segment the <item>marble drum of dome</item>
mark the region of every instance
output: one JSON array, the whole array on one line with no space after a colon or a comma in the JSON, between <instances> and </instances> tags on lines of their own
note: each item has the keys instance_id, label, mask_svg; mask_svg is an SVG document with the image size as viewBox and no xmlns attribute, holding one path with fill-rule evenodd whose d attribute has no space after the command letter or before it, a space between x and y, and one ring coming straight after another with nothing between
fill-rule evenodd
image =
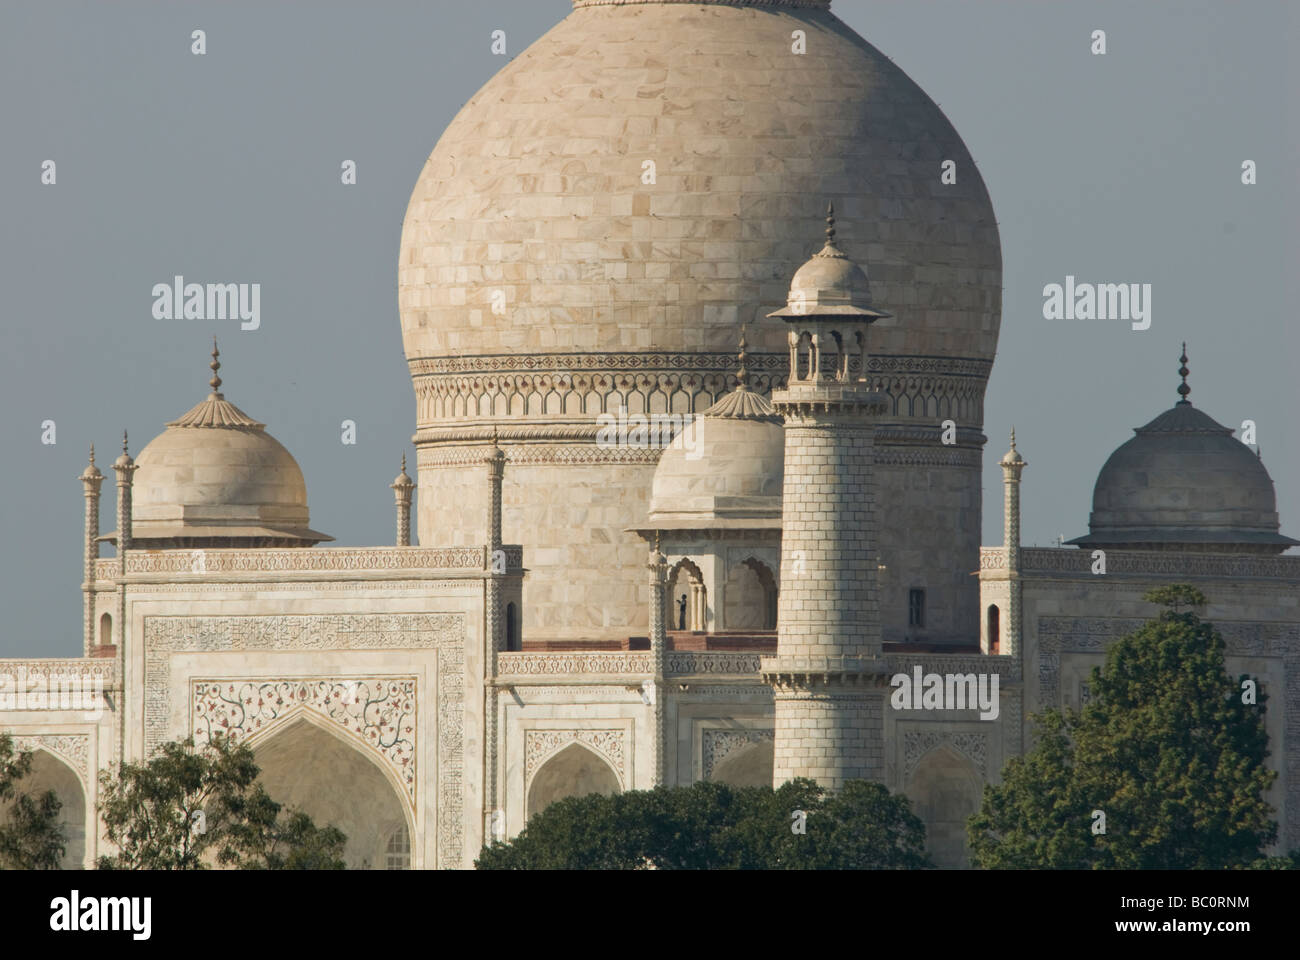
<instances>
[{"instance_id":1,"label":"marble drum of dome","mask_svg":"<svg viewBox=\"0 0 1300 960\"><path fill-rule=\"evenodd\" d=\"M881 422L879 484L901 496L890 525L881 530L882 559L901 582L881 585L886 640L906 627L905 590L923 586L953 611L953 623L976 622L976 585L948 571L977 567L983 398L1000 321L1001 262L996 222L983 182L961 140L936 104L893 63L834 16L825 2L607 3L589 0L505 66L452 120L430 155L411 197L403 229L398 276L403 340L417 398L421 542L481 542L477 461L495 424L508 457L505 531L530 553L524 624L532 636L568 635L576 618L583 636L611 638L645 629L643 559L626 526L646 511L657 450L607 451L594 447L598 414L651 411L700 413L732 386L739 325L749 322L751 388L766 394L786 378L785 330L765 315L785 305L792 275L820 245L820 219L828 201L835 202L840 246L869 275L876 304L900 318L896 326L873 332L867 375L892 404ZM937 444L938 425L950 417L960 427L955 448ZM942 161L956 161L957 183L940 184ZM938 618L929 639L962 639Z\"/></svg>"}]
</instances>

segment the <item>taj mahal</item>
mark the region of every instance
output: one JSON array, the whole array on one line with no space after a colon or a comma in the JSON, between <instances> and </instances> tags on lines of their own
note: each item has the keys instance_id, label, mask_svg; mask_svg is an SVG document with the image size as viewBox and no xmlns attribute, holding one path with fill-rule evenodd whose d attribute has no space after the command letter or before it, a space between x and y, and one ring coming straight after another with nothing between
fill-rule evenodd
<instances>
[{"instance_id":1,"label":"taj mahal","mask_svg":"<svg viewBox=\"0 0 1300 960\"><path fill-rule=\"evenodd\" d=\"M1156 613L1141 595L1161 583L1193 583L1212 600L1204 614L1227 638L1227 672L1252 675L1265 693L1280 850L1300 848L1300 560L1281 531L1273 483L1259 456L1189 398L1197 377L1214 377L1214 363L1171 340L1168 409L1141 411L1145 426L1114 423L1116 450L1098 471L1086 533L1055 549L1020 546L1020 493L1036 497L1028 457L1050 459L1062 438L1016 438L1010 424L991 425L1003 476L1003 542L981 546L984 391L994 368L1001 315L1002 267L997 221L978 169L940 108L888 58L832 15L829 0L574 0L572 13L493 76L442 133L415 185L404 222L397 275L401 334L415 394L413 457L387 490L355 492L392 498L397 523L370 547L329 546L329 517L308 513L307 480L289 450L268 432L257 384L268 375L240 335L195 353L195 395L156 397L160 433L133 453L106 438L84 471L83 657L0 661L0 673L92 679L103 692L93 711L52 698L0 710L0 728L36 755L27 788L57 791L70 835L65 866L90 866L106 849L96 812L99 773L184 738L234 737L252 746L270 795L344 831L352 869L469 868L485 842L517 835L531 816L562 797L714 780L747 787L807 776L831 788L866 777L910 798L936 865L966 865L965 821L1008 760L1029 748L1029 714L1087 701L1087 679L1110 645ZM977 676L997 690L996 706L891 704L891 676ZM673 422L666 434L602 437L611 422Z\"/></svg>"}]
</instances>

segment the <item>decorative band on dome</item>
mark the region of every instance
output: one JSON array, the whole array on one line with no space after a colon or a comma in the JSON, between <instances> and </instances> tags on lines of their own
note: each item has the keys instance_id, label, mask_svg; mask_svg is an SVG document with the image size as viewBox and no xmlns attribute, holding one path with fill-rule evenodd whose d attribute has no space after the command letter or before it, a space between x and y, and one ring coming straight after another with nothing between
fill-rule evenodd
<instances>
[{"instance_id":1,"label":"decorative band on dome","mask_svg":"<svg viewBox=\"0 0 1300 960\"><path fill-rule=\"evenodd\" d=\"M832 0L573 0L574 9L600 6L662 4L720 5L749 7L794 8L829 10Z\"/></svg>"}]
</instances>

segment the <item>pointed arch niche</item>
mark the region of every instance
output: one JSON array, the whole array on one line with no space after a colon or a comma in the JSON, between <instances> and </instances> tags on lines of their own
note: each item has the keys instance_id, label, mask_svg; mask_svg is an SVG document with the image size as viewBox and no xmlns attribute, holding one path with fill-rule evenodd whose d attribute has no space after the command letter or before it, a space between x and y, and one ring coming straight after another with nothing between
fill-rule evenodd
<instances>
[{"instance_id":1,"label":"pointed arch niche","mask_svg":"<svg viewBox=\"0 0 1300 960\"><path fill-rule=\"evenodd\" d=\"M922 755L912 768L904 792L912 801L914 813L925 822L927 854L939 868L959 868L970 864L965 821L979 809L984 781L974 761L959 749L956 743L944 740Z\"/></svg>"},{"instance_id":2,"label":"pointed arch niche","mask_svg":"<svg viewBox=\"0 0 1300 960\"><path fill-rule=\"evenodd\" d=\"M709 596L705 575L700 566L689 557L682 557L670 568L667 579L668 587L665 597L666 606L665 615L669 630L705 631L710 621L708 602ZM684 597L685 602L684 618L681 604Z\"/></svg>"},{"instance_id":3,"label":"pointed arch niche","mask_svg":"<svg viewBox=\"0 0 1300 960\"><path fill-rule=\"evenodd\" d=\"M595 793L610 795L621 792L622 786L620 778L604 751L599 748L594 739L563 738L564 742L539 763L528 782L526 814L530 818L556 801L573 796L583 796ZM546 731L553 737L566 731Z\"/></svg>"},{"instance_id":4,"label":"pointed arch niche","mask_svg":"<svg viewBox=\"0 0 1300 960\"><path fill-rule=\"evenodd\" d=\"M60 863L62 869L81 869L86 865L87 811L86 786L77 771L67 759L40 742L37 737L13 737L15 752L30 750L33 754L30 772L17 781L16 790L37 799L52 789L62 806L57 816L66 836L64 855ZM0 824L6 823L11 805L0 805Z\"/></svg>"},{"instance_id":5,"label":"pointed arch niche","mask_svg":"<svg viewBox=\"0 0 1300 960\"><path fill-rule=\"evenodd\" d=\"M318 826L334 825L347 836L344 858L349 869L385 869L394 835L404 830L408 859L413 825L400 783L360 742L309 710L298 710L249 740L261 771L259 779L271 798L286 807L305 811Z\"/></svg>"},{"instance_id":6,"label":"pointed arch niche","mask_svg":"<svg viewBox=\"0 0 1300 960\"><path fill-rule=\"evenodd\" d=\"M723 614L722 621L726 630L755 630L768 631L776 629L777 615L777 581L773 571L767 564L752 555L730 567L723 589Z\"/></svg>"}]
</instances>

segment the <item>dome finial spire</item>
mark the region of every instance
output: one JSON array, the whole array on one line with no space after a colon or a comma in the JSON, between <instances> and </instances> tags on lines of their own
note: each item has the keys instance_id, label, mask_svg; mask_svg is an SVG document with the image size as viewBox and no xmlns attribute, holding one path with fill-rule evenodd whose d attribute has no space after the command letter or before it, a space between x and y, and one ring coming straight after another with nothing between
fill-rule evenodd
<instances>
[{"instance_id":1,"label":"dome finial spire","mask_svg":"<svg viewBox=\"0 0 1300 960\"><path fill-rule=\"evenodd\" d=\"M746 350L747 343L745 334L746 330L746 325L742 323L742 327L739 345L738 359L739 363L739 368L737 374L737 390L747 390L748 374L746 364L747 355Z\"/></svg>"},{"instance_id":2,"label":"dome finial spire","mask_svg":"<svg viewBox=\"0 0 1300 960\"><path fill-rule=\"evenodd\" d=\"M1190 401L1186 398L1190 392L1190 388L1187 383L1187 378L1189 374L1189 370L1187 366L1188 358L1186 354L1186 343L1182 342L1182 352L1179 359L1181 365L1178 371L1183 381L1177 389L1180 399L1176 405L1190 405Z\"/></svg>"},{"instance_id":3,"label":"dome finial spire","mask_svg":"<svg viewBox=\"0 0 1300 960\"><path fill-rule=\"evenodd\" d=\"M222 382L218 372L221 365L219 359L219 352L215 335L213 337L212 361L209 365L213 372L212 380L208 381L214 395L220 396L218 392Z\"/></svg>"},{"instance_id":4,"label":"dome finial spire","mask_svg":"<svg viewBox=\"0 0 1300 960\"><path fill-rule=\"evenodd\" d=\"M1010 432L1010 449L1014 451L1016 448L1015 429L1012 425Z\"/></svg>"},{"instance_id":5,"label":"dome finial spire","mask_svg":"<svg viewBox=\"0 0 1300 960\"><path fill-rule=\"evenodd\" d=\"M828 200L826 221L827 225L826 231L826 244L828 247L833 246L836 234L835 227L835 221L833 203Z\"/></svg>"}]
</instances>

